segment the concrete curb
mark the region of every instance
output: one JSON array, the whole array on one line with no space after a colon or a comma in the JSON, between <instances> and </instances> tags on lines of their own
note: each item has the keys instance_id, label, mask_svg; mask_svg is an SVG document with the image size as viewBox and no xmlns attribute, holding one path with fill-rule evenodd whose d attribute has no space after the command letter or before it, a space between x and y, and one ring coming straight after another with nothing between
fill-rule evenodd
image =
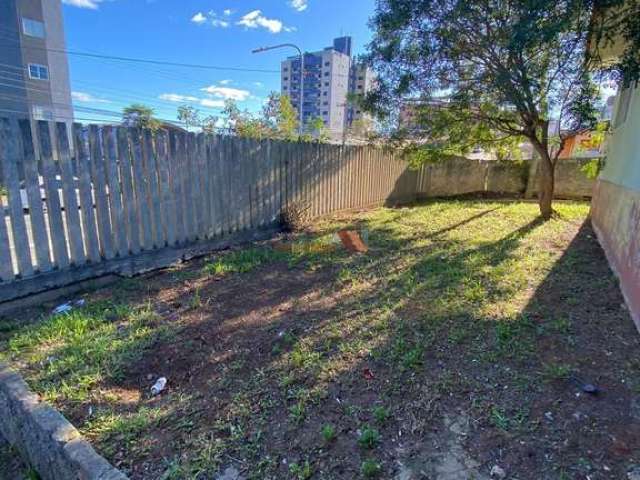
<instances>
[{"instance_id":1,"label":"concrete curb","mask_svg":"<svg viewBox=\"0 0 640 480\"><path fill-rule=\"evenodd\" d=\"M43 480L127 480L126 476L101 457L70 423L57 411L47 404L41 401L37 395L31 392L21 376L0 361L0 433L38 473Z\"/></svg>"}]
</instances>

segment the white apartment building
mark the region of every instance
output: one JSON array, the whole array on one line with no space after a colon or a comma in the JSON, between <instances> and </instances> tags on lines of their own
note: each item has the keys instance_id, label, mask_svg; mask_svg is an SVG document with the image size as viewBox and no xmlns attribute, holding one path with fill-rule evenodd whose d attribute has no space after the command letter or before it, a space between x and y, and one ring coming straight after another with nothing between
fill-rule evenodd
<instances>
[{"instance_id":1,"label":"white apartment building","mask_svg":"<svg viewBox=\"0 0 640 480\"><path fill-rule=\"evenodd\" d=\"M332 141L340 142L344 139L346 129L356 120L364 117L363 112L349 104L349 93L365 94L373 85L373 74L369 68L354 65L351 55L351 37L341 37L334 40L333 46L320 51L304 54L303 97L303 125L307 126L314 118L321 118L325 125ZM300 112L300 56L291 56L281 63L281 94L289 96L296 111Z\"/></svg>"}]
</instances>

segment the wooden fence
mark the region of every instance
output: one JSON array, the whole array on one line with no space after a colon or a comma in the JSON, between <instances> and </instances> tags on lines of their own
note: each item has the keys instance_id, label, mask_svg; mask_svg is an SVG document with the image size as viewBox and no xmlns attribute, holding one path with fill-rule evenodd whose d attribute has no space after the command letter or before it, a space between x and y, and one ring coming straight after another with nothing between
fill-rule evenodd
<instances>
[{"instance_id":1,"label":"wooden fence","mask_svg":"<svg viewBox=\"0 0 640 480\"><path fill-rule=\"evenodd\" d=\"M0 231L0 302L108 273L130 274L171 263L182 255L185 248L199 244L205 251L219 245L221 239L250 238L254 233L273 228L283 207L292 202L308 202L312 216L388 202L397 203L414 200L416 192L416 175L389 151L367 147L252 140L173 131L150 132L121 127L56 123L1 118L0 123L0 177L2 181Z\"/></svg>"}]
</instances>

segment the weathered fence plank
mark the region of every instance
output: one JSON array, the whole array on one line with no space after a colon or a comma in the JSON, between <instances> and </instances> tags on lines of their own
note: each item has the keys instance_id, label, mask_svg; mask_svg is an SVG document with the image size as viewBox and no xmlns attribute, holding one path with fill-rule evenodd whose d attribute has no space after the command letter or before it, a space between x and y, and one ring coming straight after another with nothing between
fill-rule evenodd
<instances>
[{"instance_id":1,"label":"weathered fence plank","mask_svg":"<svg viewBox=\"0 0 640 480\"><path fill-rule=\"evenodd\" d=\"M43 202L40 186L40 181L34 145L34 131L29 120L21 120L19 123L20 135L23 152L24 169L25 177L25 187L29 208L29 215L34 245L35 255L37 263L37 268L40 273L48 271L52 269L49 245L49 239L44 215Z\"/></svg>"},{"instance_id":2,"label":"weathered fence plank","mask_svg":"<svg viewBox=\"0 0 640 480\"><path fill-rule=\"evenodd\" d=\"M119 169L121 181L121 186L125 218L124 225L128 242L129 253L136 254L141 251L141 239L140 224L137 212L135 194L133 182L133 175L132 152L127 129L117 128L118 153Z\"/></svg>"},{"instance_id":3,"label":"weathered fence plank","mask_svg":"<svg viewBox=\"0 0 640 480\"><path fill-rule=\"evenodd\" d=\"M200 175L202 183L202 197L201 204L203 220L204 238L213 238L215 235L215 209L213 205L213 199L211 191L212 177L213 173L211 159L210 150L214 140L214 136L201 134L198 137L201 159L201 166Z\"/></svg>"},{"instance_id":4,"label":"weathered fence plank","mask_svg":"<svg viewBox=\"0 0 640 480\"><path fill-rule=\"evenodd\" d=\"M15 278L12 262L10 244L3 206L2 209L2 214L0 217L0 281L5 282L9 282Z\"/></svg>"},{"instance_id":5,"label":"weathered fence plank","mask_svg":"<svg viewBox=\"0 0 640 480\"><path fill-rule=\"evenodd\" d=\"M53 251L54 263L59 269L63 269L69 266L69 259L65 232L60 201L56 168L54 161L52 142L52 124L45 121L38 121L38 133L42 164L44 185L47 208L47 217L49 221Z\"/></svg>"},{"instance_id":6,"label":"weathered fence plank","mask_svg":"<svg viewBox=\"0 0 640 480\"><path fill-rule=\"evenodd\" d=\"M161 193L161 204L162 216L164 220L163 225L163 236L168 246L174 246L176 243L176 231L177 215L175 199L172 192L169 164L170 160L168 155L169 153L168 134L164 131L160 131L157 137L157 164L159 180L159 186Z\"/></svg>"},{"instance_id":7,"label":"weathered fence plank","mask_svg":"<svg viewBox=\"0 0 640 480\"><path fill-rule=\"evenodd\" d=\"M142 135L143 147L143 161L144 173L147 180L148 190L148 199L152 224L152 241L155 248L159 248L165 246L165 240L163 232L163 223L161 205L162 198L159 187L157 163L157 137L155 142L151 131L145 130Z\"/></svg>"},{"instance_id":8,"label":"weathered fence plank","mask_svg":"<svg viewBox=\"0 0 640 480\"><path fill-rule=\"evenodd\" d=\"M137 129L130 130L130 139L132 147L132 168L134 184L136 210L141 223L142 239L141 245L144 250L150 250L153 248L152 225L150 210L150 197L147 180L144 173L142 144L141 131Z\"/></svg>"},{"instance_id":9,"label":"weathered fence plank","mask_svg":"<svg viewBox=\"0 0 640 480\"><path fill-rule=\"evenodd\" d=\"M89 148L89 142L87 132L78 124L74 124L73 129L74 135L74 147L76 154L76 163L78 167L78 176L80 205L82 217L82 227L84 244L87 257L92 263L96 263L100 261L100 251L98 237L96 230L94 207L93 191L91 179L91 170Z\"/></svg>"},{"instance_id":10,"label":"weathered fence plank","mask_svg":"<svg viewBox=\"0 0 640 480\"><path fill-rule=\"evenodd\" d=\"M204 238L204 226L202 202L202 186L201 182L203 174L201 164L201 155L199 137L203 135L202 133L197 136L193 133L189 133L189 139L190 161L190 170L191 176L190 180L191 204L191 208L193 219L193 224L192 241L198 239Z\"/></svg>"},{"instance_id":11,"label":"weathered fence plank","mask_svg":"<svg viewBox=\"0 0 640 480\"><path fill-rule=\"evenodd\" d=\"M173 131L169 133L170 147L170 160L168 164L170 175L173 196L176 207L177 216L176 219L176 236L178 244L186 243L186 219L184 213L186 203L182 194L183 178L184 169L180 166L183 162L182 138L181 134Z\"/></svg>"},{"instance_id":12,"label":"weathered fence plank","mask_svg":"<svg viewBox=\"0 0 640 480\"><path fill-rule=\"evenodd\" d=\"M96 214L98 229L98 234L102 256L107 259L114 258L113 243L111 232L110 216L107 197L106 176L104 165L104 146L102 133L97 126L91 125L89 131L89 138L91 146L91 167L92 179L95 195Z\"/></svg>"},{"instance_id":13,"label":"weathered fence plank","mask_svg":"<svg viewBox=\"0 0 640 480\"><path fill-rule=\"evenodd\" d=\"M63 195L69 246L71 264L76 265L81 265L85 263L85 257L82 232L80 222L79 209L76 190L76 182L74 181L70 145L68 137L67 124L62 122L55 124L56 134L56 141Z\"/></svg>"},{"instance_id":14,"label":"weathered fence plank","mask_svg":"<svg viewBox=\"0 0 640 480\"><path fill-rule=\"evenodd\" d=\"M118 256L123 257L128 254L128 246L126 229L125 224L125 213L123 207L121 185L118 168L117 135L117 131L112 127L108 126L103 128L103 136L105 144L105 163L107 182L109 194L108 196L111 224L111 229L114 242L114 249Z\"/></svg>"},{"instance_id":15,"label":"weathered fence plank","mask_svg":"<svg viewBox=\"0 0 640 480\"><path fill-rule=\"evenodd\" d=\"M23 208L19 182L19 177L17 169L18 159L22 159L17 122L6 119L0 119L0 167L3 172L7 190L8 190L9 214L19 272L23 277L32 275L34 271L32 263L28 237ZM0 203L0 208L2 209L1 222L5 222L4 206Z\"/></svg>"},{"instance_id":16,"label":"weathered fence plank","mask_svg":"<svg viewBox=\"0 0 640 480\"><path fill-rule=\"evenodd\" d=\"M197 226L195 201L196 189L194 180L195 176L194 168L195 158L195 141L193 133L186 133L184 139L185 156L183 184L183 193L185 197L185 203L186 207L183 213L187 221L187 239L190 241L195 241L198 235Z\"/></svg>"},{"instance_id":17,"label":"weathered fence plank","mask_svg":"<svg viewBox=\"0 0 640 480\"><path fill-rule=\"evenodd\" d=\"M212 155L214 178L213 193L216 212L216 235L221 235L228 231L228 223L227 219L228 209L228 204L224 201L228 198L225 194L227 186L225 164L225 149L226 141L224 136L217 135L215 141L214 147L212 151Z\"/></svg>"}]
</instances>

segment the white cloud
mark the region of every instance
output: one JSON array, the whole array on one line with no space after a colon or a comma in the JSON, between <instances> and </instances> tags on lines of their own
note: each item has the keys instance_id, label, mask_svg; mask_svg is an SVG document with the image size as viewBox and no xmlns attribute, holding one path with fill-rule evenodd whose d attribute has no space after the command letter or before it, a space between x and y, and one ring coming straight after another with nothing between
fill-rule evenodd
<instances>
[{"instance_id":1,"label":"white cloud","mask_svg":"<svg viewBox=\"0 0 640 480\"><path fill-rule=\"evenodd\" d=\"M308 7L308 1L306 0L292 0L289 2L291 7L300 12L305 11Z\"/></svg>"},{"instance_id":2,"label":"white cloud","mask_svg":"<svg viewBox=\"0 0 640 480\"><path fill-rule=\"evenodd\" d=\"M219 100L209 99L205 98L200 100L200 105L211 108L223 108L225 104L224 100Z\"/></svg>"},{"instance_id":3,"label":"white cloud","mask_svg":"<svg viewBox=\"0 0 640 480\"><path fill-rule=\"evenodd\" d=\"M183 95L172 93L164 93L159 96L159 99L171 102L181 103L190 102L198 102L200 99L196 97Z\"/></svg>"},{"instance_id":4,"label":"white cloud","mask_svg":"<svg viewBox=\"0 0 640 480\"><path fill-rule=\"evenodd\" d=\"M230 79L225 79L218 82L222 85L228 85L232 83L232 80Z\"/></svg>"},{"instance_id":5,"label":"white cloud","mask_svg":"<svg viewBox=\"0 0 640 480\"><path fill-rule=\"evenodd\" d=\"M233 12L231 9L225 9L223 12L224 15L227 16L231 16Z\"/></svg>"},{"instance_id":6,"label":"white cloud","mask_svg":"<svg viewBox=\"0 0 640 480\"><path fill-rule=\"evenodd\" d=\"M198 24L202 24L202 23L206 22L207 18L202 12L198 12L191 18L191 22Z\"/></svg>"},{"instance_id":7,"label":"white cloud","mask_svg":"<svg viewBox=\"0 0 640 480\"><path fill-rule=\"evenodd\" d=\"M99 4L102 0L62 0L62 3L73 6L81 8L92 9L97 9Z\"/></svg>"},{"instance_id":8,"label":"white cloud","mask_svg":"<svg viewBox=\"0 0 640 480\"><path fill-rule=\"evenodd\" d=\"M209 11L207 14L200 12L196 13L191 19L192 22L200 25L204 24L208 22L210 24L214 27L226 28L230 26L229 22L225 20L219 19L217 14L213 11Z\"/></svg>"},{"instance_id":9,"label":"white cloud","mask_svg":"<svg viewBox=\"0 0 640 480\"><path fill-rule=\"evenodd\" d=\"M207 108L220 108L224 107L224 100L215 99L207 98L201 98L193 96L173 93L163 93L158 98L165 101L177 103L190 104L195 104L200 105Z\"/></svg>"},{"instance_id":10,"label":"white cloud","mask_svg":"<svg viewBox=\"0 0 640 480\"><path fill-rule=\"evenodd\" d=\"M212 18L210 22L212 26L217 27L226 28L230 26L229 22L215 18Z\"/></svg>"},{"instance_id":11,"label":"white cloud","mask_svg":"<svg viewBox=\"0 0 640 480\"><path fill-rule=\"evenodd\" d=\"M112 103L108 100L95 97L90 94L85 92L73 91L71 94L72 100L81 103Z\"/></svg>"},{"instance_id":12,"label":"white cloud","mask_svg":"<svg viewBox=\"0 0 640 480\"><path fill-rule=\"evenodd\" d=\"M270 19L262 15L261 10L254 10L243 16L237 23L237 25L241 25L253 29L261 27L266 29L272 33L280 33L284 29L286 29L281 21L276 19Z\"/></svg>"},{"instance_id":13,"label":"white cloud","mask_svg":"<svg viewBox=\"0 0 640 480\"><path fill-rule=\"evenodd\" d=\"M246 90L236 89L235 88L223 87L213 85L200 90L207 93L216 98L229 99L240 101L244 101L249 98L250 92Z\"/></svg>"},{"instance_id":14,"label":"white cloud","mask_svg":"<svg viewBox=\"0 0 640 480\"><path fill-rule=\"evenodd\" d=\"M254 82L254 85L259 88L263 88L264 86L264 84L263 83L258 81L259 82Z\"/></svg>"}]
</instances>

